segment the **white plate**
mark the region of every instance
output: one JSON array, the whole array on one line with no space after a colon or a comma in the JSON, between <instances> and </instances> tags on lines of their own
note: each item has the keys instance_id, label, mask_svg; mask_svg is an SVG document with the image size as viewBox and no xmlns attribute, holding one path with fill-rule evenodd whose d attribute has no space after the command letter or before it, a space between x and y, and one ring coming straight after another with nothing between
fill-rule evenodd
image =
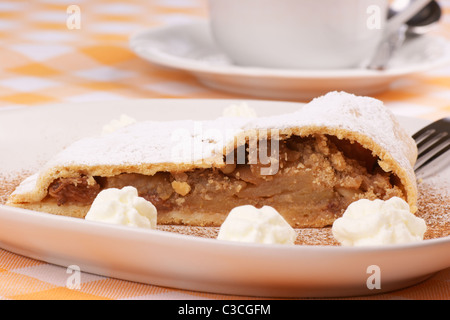
<instances>
[{"instance_id":1,"label":"white plate","mask_svg":"<svg viewBox=\"0 0 450 320\"><path fill-rule=\"evenodd\" d=\"M447 41L438 37L428 35L409 41L396 53L387 70L379 71L360 69L332 70L297 70L245 67L234 65L220 50L216 45L206 22L197 22L189 24L170 26L150 29L139 32L131 37L130 44L132 50L142 58L158 65L181 70L191 73L204 85L229 92L257 97L286 100L291 99L310 99L330 91L341 90L361 95L371 95L386 90L392 82L409 75L430 70L446 64L450 61L450 47Z\"/></svg>"},{"instance_id":2,"label":"white plate","mask_svg":"<svg viewBox=\"0 0 450 320\"><path fill-rule=\"evenodd\" d=\"M105 224L8 207L0 205L0 247L22 255L63 266L78 265L82 271L139 282L182 289L226 294L277 297L321 297L366 295L394 290L417 283L437 272L450 266L450 238L427 240L420 243L367 248L316 246L294 246L247 244L228 242L158 231ZM53 154L77 138L101 132L102 125L124 113L136 119L148 119L167 120L175 117L179 119L211 119L221 115L223 108L237 101L223 100L133 100L117 102L73 104L4 111L0 112L0 168L8 172L37 167ZM290 112L300 108L302 104L264 101L246 101L261 115ZM370 275L366 269L374 264L381 269L381 289L368 290L366 283ZM423 121L401 118L410 132L423 125Z\"/></svg>"}]
</instances>

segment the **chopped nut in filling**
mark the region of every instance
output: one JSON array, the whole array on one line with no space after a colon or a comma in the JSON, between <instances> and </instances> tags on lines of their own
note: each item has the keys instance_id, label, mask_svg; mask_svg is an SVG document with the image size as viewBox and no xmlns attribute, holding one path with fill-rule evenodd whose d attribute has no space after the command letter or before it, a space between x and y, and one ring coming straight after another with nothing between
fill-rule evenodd
<instances>
[{"instance_id":1,"label":"chopped nut in filling","mask_svg":"<svg viewBox=\"0 0 450 320\"><path fill-rule=\"evenodd\" d=\"M198 169L186 172L159 172L152 176L147 176L134 173L125 173L111 177L91 177L61 178L54 181L49 188L49 197L56 199L58 206L73 203L84 205L90 205L100 190L107 188L120 188L133 185L138 191L140 196L152 202L158 210L158 224L182 224L219 226L231 209L237 206L250 204L259 207L266 205L272 206L294 227L320 227L331 225L336 218L340 217L350 203L360 198L375 199L388 199L394 196L404 198L404 192L396 177L382 170L377 163L377 158L357 143L325 135L317 135L310 137L291 137L279 142L279 168L275 175L261 175L262 163L227 164L224 168Z\"/></svg>"}]
</instances>

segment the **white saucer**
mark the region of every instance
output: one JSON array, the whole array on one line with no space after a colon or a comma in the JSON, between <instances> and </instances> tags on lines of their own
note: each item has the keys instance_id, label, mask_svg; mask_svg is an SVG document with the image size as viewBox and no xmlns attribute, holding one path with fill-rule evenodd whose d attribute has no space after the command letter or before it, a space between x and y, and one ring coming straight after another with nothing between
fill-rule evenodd
<instances>
[{"instance_id":1,"label":"white saucer","mask_svg":"<svg viewBox=\"0 0 450 320\"><path fill-rule=\"evenodd\" d=\"M209 87L233 93L273 99L310 99L324 94L330 91L341 90L360 95L372 95L386 90L393 81L412 74L423 72L436 68L450 62L450 43L441 37L426 35L407 42L394 56L388 69L384 71L378 71L362 69L334 70L295 70L246 67L234 65L216 45L210 32L208 22L204 21L194 23L161 27L142 31L132 36L130 40L130 45L133 51L141 57L158 65L186 71L195 76L200 82Z\"/></svg>"}]
</instances>

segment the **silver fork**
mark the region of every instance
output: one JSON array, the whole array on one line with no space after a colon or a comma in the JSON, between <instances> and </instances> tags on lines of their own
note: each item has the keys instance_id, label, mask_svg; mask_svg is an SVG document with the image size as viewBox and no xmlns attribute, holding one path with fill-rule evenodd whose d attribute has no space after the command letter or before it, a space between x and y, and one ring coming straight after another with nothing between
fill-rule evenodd
<instances>
[{"instance_id":1,"label":"silver fork","mask_svg":"<svg viewBox=\"0 0 450 320\"><path fill-rule=\"evenodd\" d=\"M436 121L416 132L412 137L416 142L418 150L418 158L414 170L417 172L421 170L450 150L450 116ZM450 160L450 155L449 157L445 160Z\"/></svg>"}]
</instances>

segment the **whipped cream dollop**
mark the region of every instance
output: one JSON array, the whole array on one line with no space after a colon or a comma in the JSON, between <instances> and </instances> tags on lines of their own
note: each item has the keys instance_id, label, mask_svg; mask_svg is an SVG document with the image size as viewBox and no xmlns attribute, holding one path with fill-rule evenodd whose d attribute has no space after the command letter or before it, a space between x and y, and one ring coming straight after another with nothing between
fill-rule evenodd
<instances>
[{"instance_id":1,"label":"whipped cream dollop","mask_svg":"<svg viewBox=\"0 0 450 320\"><path fill-rule=\"evenodd\" d=\"M411 213L408 203L398 197L394 197L388 200L372 200L362 199L350 204L342 217L337 219L332 226L332 232L334 237L344 246L366 246L375 245L398 244L422 241L426 230L426 224L424 220Z\"/></svg>"},{"instance_id":2,"label":"whipped cream dollop","mask_svg":"<svg viewBox=\"0 0 450 320\"><path fill-rule=\"evenodd\" d=\"M125 114L121 114L123 115L120 115L119 119L112 119L110 123L106 124L102 127L102 135L106 135L115 131L119 129L127 126L137 122L135 119Z\"/></svg>"},{"instance_id":3,"label":"whipped cream dollop","mask_svg":"<svg viewBox=\"0 0 450 320\"><path fill-rule=\"evenodd\" d=\"M259 209L250 205L246 205L233 208L223 223L220 228L217 239L223 240L258 243L271 244L294 244L296 237L296 232L278 212L277 210L269 206L264 206Z\"/></svg>"},{"instance_id":4,"label":"whipped cream dollop","mask_svg":"<svg viewBox=\"0 0 450 320\"><path fill-rule=\"evenodd\" d=\"M157 209L152 203L139 196L136 188L129 186L120 189L112 188L103 190L98 194L85 218L87 220L104 222L122 225L155 229L157 222Z\"/></svg>"}]
</instances>

